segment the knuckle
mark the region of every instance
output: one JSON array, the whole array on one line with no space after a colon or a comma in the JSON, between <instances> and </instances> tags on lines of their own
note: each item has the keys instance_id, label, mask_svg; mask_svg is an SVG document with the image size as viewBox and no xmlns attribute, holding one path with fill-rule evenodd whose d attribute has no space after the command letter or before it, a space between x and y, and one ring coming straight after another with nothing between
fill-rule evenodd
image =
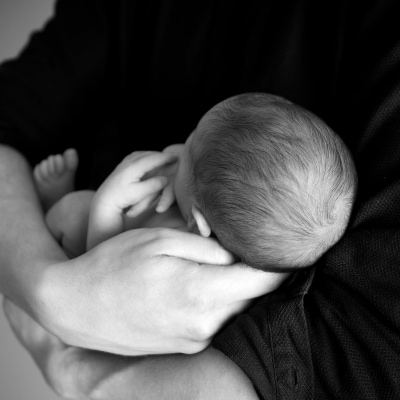
<instances>
[{"instance_id":1,"label":"knuckle","mask_svg":"<svg viewBox=\"0 0 400 400\"><path fill-rule=\"evenodd\" d=\"M185 346L183 350L182 349L182 353L190 355L191 354L195 354L200 352L204 350L209 345L211 341L209 340L205 341L194 341Z\"/></svg>"},{"instance_id":2,"label":"knuckle","mask_svg":"<svg viewBox=\"0 0 400 400\"><path fill-rule=\"evenodd\" d=\"M216 332L215 325L210 318L198 318L195 324L192 326L190 334L191 338L194 342L199 344L199 346L204 345L204 343L210 341L213 336Z\"/></svg>"},{"instance_id":3,"label":"knuckle","mask_svg":"<svg viewBox=\"0 0 400 400\"><path fill-rule=\"evenodd\" d=\"M167 253L169 248L171 248L171 244L169 238L168 230L161 228L151 228L153 229L148 229L141 232L142 236L142 245L144 244L143 248L146 252L148 254L152 255L153 257L157 256L161 256L165 253Z\"/></svg>"},{"instance_id":4,"label":"knuckle","mask_svg":"<svg viewBox=\"0 0 400 400\"><path fill-rule=\"evenodd\" d=\"M196 287L191 289L191 293L197 293L195 296L192 294L194 300L194 305L198 314L203 315L210 315L214 311L215 307L215 303L213 299L207 291L205 287L201 283L201 279L196 279Z\"/></svg>"},{"instance_id":5,"label":"knuckle","mask_svg":"<svg viewBox=\"0 0 400 400\"><path fill-rule=\"evenodd\" d=\"M166 248L170 247L170 231L164 228L157 228L152 230L153 236L154 234L154 239L157 243L157 247L158 246L160 250L166 249Z\"/></svg>"}]
</instances>

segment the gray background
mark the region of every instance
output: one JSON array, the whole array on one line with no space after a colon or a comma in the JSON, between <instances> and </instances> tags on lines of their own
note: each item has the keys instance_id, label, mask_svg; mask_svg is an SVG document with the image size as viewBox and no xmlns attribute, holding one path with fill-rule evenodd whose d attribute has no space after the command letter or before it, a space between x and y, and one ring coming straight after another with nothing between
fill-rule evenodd
<instances>
[{"instance_id":1,"label":"gray background","mask_svg":"<svg viewBox=\"0 0 400 400\"><path fill-rule=\"evenodd\" d=\"M1 310L0 313L0 400L59 400L60 398L49 389L28 353L20 346L14 337ZM55 0L0 0L0 62L16 56L26 43L31 32L40 28L52 14Z\"/></svg>"}]
</instances>

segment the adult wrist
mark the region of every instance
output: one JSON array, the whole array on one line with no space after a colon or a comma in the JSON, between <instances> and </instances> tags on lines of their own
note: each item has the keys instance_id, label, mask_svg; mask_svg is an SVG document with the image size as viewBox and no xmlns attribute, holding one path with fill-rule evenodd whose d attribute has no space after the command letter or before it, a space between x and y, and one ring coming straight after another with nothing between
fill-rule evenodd
<instances>
[{"instance_id":1,"label":"adult wrist","mask_svg":"<svg viewBox=\"0 0 400 400\"><path fill-rule=\"evenodd\" d=\"M94 283L87 279L87 275L85 272L85 265L92 262L84 259L88 255L84 255L73 259L55 263L47 268L39 296L41 303L39 320L46 329L67 345L88 348L102 349L95 338L98 329L95 325L101 326L102 321L99 321L96 311L99 306L98 302L93 301L93 295L90 291Z\"/></svg>"},{"instance_id":2,"label":"adult wrist","mask_svg":"<svg viewBox=\"0 0 400 400\"><path fill-rule=\"evenodd\" d=\"M73 293L72 274L67 272L70 260L57 260L45 266L42 273L42 278L34 295L33 303L34 305L33 316L42 326L61 340L65 342L72 335L72 320L77 318L72 314L74 308L75 300L79 301Z\"/></svg>"}]
</instances>

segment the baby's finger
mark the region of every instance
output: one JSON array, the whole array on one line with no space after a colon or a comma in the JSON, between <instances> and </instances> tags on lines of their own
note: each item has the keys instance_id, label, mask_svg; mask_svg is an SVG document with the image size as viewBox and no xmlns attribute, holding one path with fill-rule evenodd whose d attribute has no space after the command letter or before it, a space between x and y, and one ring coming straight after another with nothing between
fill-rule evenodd
<instances>
[{"instance_id":1,"label":"baby's finger","mask_svg":"<svg viewBox=\"0 0 400 400\"><path fill-rule=\"evenodd\" d=\"M168 183L168 178L161 176L155 176L157 177L150 178L144 181L136 182L126 187L123 191L121 195L121 201L125 207L132 206L146 198L150 195L155 194L159 196L161 191L163 190Z\"/></svg>"},{"instance_id":2,"label":"baby's finger","mask_svg":"<svg viewBox=\"0 0 400 400\"><path fill-rule=\"evenodd\" d=\"M185 144L172 144L174 145L170 145L164 149L163 150L164 153L168 153L178 155L176 156L181 156L182 153L184 149Z\"/></svg>"},{"instance_id":3,"label":"baby's finger","mask_svg":"<svg viewBox=\"0 0 400 400\"><path fill-rule=\"evenodd\" d=\"M162 190L161 196L156 208L156 212L161 213L162 213L168 210L172 205L175 201L175 197L174 186L172 181L170 181L166 187Z\"/></svg>"},{"instance_id":4,"label":"baby's finger","mask_svg":"<svg viewBox=\"0 0 400 400\"><path fill-rule=\"evenodd\" d=\"M153 193L148 196L140 201L131 206L126 212L126 216L132 218L134 218L138 216L144 212L149 209L154 209L154 208L158 201L159 197L159 193Z\"/></svg>"},{"instance_id":5,"label":"baby's finger","mask_svg":"<svg viewBox=\"0 0 400 400\"><path fill-rule=\"evenodd\" d=\"M128 159L125 163L124 172L131 182L137 182L141 180L146 179L146 175L157 168L167 164L171 163L177 159L176 155L168 153L152 152L145 152L135 157Z\"/></svg>"}]
</instances>

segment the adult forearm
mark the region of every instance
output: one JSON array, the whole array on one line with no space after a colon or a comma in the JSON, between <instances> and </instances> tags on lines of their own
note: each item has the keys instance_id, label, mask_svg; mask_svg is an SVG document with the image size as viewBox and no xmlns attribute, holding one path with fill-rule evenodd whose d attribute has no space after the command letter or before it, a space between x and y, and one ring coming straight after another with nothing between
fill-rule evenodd
<instances>
[{"instance_id":1,"label":"adult forearm","mask_svg":"<svg viewBox=\"0 0 400 400\"><path fill-rule=\"evenodd\" d=\"M258 399L252 384L242 371L229 359L216 349L209 347L204 351L195 355L170 355L142 357L123 357L111 354L67 346L56 337L48 332L25 313L9 301L4 301L4 310L13 330L21 343L31 354L49 385L63 398L101 400L147 400L168 400L173 399L210 400L254 400Z\"/></svg>"},{"instance_id":2,"label":"adult forearm","mask_svg":"<svg viewBox=\"0 0 400 400\"><path fill-rule=\"evenodd\" d=\"M47 266L52 263L61 261L66 259L66 257L45 226L42 211L31 176L31 168L22 155L10 147L0 145L0 219L2 223L0 230L0 291L7 297L24 309L38 320L42 318L40 309L43 305L41 289Z\"/></svg>"},{"instance_id":3,"label":"adult forearm","mask_svg":"<svg viewBox=\"0 0 400 400\"><path fill-rule=\"evenodd\" d=\"M0 230L0 291L66 344L125 355L159 354L180 352L191 353L200 351L206 347L212 336L226 320L246 306L248 300L275 289L279 284L280 278L232 265L232 256L226 252L213 240L171 229L138 229L123 233L100 244L90 251L70 261L47 230L31 176L30 167L22 156L10 148L0 146L0 217L3 225Z\"/></svg>"},{"instance_id":4,"label":"adult forearm","mask_svg":"<svg viewBox=\"0 0 400 400\"><path fill-rule=\"evenodd\" d=\"M251 382L237 366L219 351L210 347L201 353L194 355L172 355L148 357L125 358L104 353L91 352L76 348L66 348L62 350L52 350L50 360L51 371L46 371L52 378L51 384L56 391L63 396L74 399L89 398L95 400L131 400L135 399L146 400L161 400L180 399L203 400L256 400L258 397Z\"/></svg>"},{"instance_id":5,"label":"adult forearm","mask_svg":"<svg viewBox=\"0 0 400 400\"><path fill-rule=\"evenodd\" d=\"M111 398L117 400L137 399L146 400L156 399L163 400L175 399L212 400L256 400L258 397L250 381L237 366L219 351L210 347L201 353L194 355L177 355L143 358L137 360L131 359L130 363L126 362L125 366L120 365L112 373L106 374L98 382L96 387L90 394L90 398L98 400L105 400Z\"/></svg>"}]
</instances>

